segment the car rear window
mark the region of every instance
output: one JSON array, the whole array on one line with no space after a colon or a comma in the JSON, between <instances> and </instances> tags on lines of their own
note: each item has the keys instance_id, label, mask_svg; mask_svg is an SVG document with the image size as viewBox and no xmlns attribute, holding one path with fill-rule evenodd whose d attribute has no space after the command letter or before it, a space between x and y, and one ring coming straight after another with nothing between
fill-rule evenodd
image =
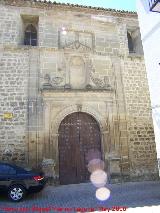
<instances>
[{"instance_id":1,"label":"car rear window","mask_svg":"<svg viewBox=\"0 0 160 213\"><path fill-rule=\"evenodd\" d=\"M14 174L16 174L16 170L12 167L8 165L0 165L0 175Z\"/></svg>"}]
</instances>

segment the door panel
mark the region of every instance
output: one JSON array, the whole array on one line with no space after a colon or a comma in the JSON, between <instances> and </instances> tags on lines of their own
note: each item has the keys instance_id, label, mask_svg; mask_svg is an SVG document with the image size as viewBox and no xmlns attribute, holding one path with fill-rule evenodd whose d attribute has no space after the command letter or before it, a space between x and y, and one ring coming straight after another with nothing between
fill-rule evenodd
<instances>
[{"instance_id":1,"label":"door panel","mask_svg":"<svg viewBox=\"0 0 160 213\"><path fill-rule=\"evenodd\" d=\"M97 150L101 151L101 142L99 125L93 117L85 113L78 112L67 116L61 123L59 130L59 161L60 183L63 184L68 184L84 182L89 180L89 173L87 167L88 162L87 161L87 155L90 150Z\"/></svg>"}]
</instances>

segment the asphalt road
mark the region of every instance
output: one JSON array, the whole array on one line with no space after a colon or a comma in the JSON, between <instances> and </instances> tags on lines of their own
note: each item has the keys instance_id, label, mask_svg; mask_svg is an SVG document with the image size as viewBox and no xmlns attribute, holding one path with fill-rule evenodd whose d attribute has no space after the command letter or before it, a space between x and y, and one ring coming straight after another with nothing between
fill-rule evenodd
<instances>
[{"instance_id":1,"label":"asphalt road","mask_svg":"<svg viewBox=\"0 0 160 213\"><path fill-rule=\"evenodd\" d=\"M103 202L96 199L95 195L96 189L91 183L74 185L58 186L59 187L48 186L41 192L37 194L30 195L23 201L15 204L8 200L4 195L0 195L0 213L13 212L17 213L18 212L67 212L91 212L95 211L100 212L100 211L107 212L125 212L129 213L133 212L146 213L160 213L160 181L154 182L137 182L118 184L113 184L107 185L107 188L111 190L111 194L108 200Z\"/></svg>"}]
</instances>

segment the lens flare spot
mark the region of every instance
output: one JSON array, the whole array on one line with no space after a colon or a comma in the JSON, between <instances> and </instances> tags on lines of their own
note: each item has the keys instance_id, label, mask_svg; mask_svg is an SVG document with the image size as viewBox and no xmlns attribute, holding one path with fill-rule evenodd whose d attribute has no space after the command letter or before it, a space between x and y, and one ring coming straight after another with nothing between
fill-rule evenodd
<instances>
[{"instance_id":1,"label":"lens flare spot","mask_svg":"<svg viewBox=\"0 0 160 213\"><path fill-rule=\"evenodd\" d=\"M102 160L98 159L95 159L91 160L88 164L88 170L91 174L92 173L97 170L104 170L104 162Z\"/></svg>"},{"instance_id":2,"label":"lens flare spot","mask_svg":"<svg viewBox=\"0 0 160 213\"><path fill-rule=\"evenodd\" d=\"M102 170L97 170L95 171L91 174L90 179L93 185L97 187L101 187L105 186L105 185L107 182L107 174Z\"/></svg>"},{"instance_id":3,"label":"lens flare spot","mask_svg":"<svg viewBox=\"0 0 160 213\"><path fill-rule=\"evenodd\" d=\"M105 187L100 187L102 188L97 189L96 194L96 198L101 201L103 201L107 200L110 196L110 190Z\"/></svg>"},{"instance_id":4,"label":"lens flare spot","mask_svg":"<svg viewBox=\"0 0 160 213\"><path fill-rule=\"evenodd\" d=\"M87 154L86 157L86 161L87 159L88 163L92 160L95 159L101 159L101 152L97 149L90 149Z\"/></svg>"},{"instance_id":5,"label":"lens flare spot","mask_svg":"<svg viewBox=\"0 0 160 213\"><path fill-rule=\"evenodd\" d=\"M64 27L62 27L62 31L66 31L66 28Z\"/></svg>"},{"instance_id":6,"label":"lens flare spot","mask_svg":"<svg viewBox=\"0 0 160 213\"><path fill-rule=\"evenodd\" d=\"M67 33L67 31L63 30L62 33L64 35L68 34Z\"/></svg>"}]
</instances>

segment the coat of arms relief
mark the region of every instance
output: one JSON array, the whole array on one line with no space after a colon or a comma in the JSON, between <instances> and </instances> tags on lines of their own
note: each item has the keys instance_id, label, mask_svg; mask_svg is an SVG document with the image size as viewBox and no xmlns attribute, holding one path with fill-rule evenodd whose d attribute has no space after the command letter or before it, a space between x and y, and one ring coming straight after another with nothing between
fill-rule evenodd
<instances>
[{"instance_id":1,"label":"coat of arms relief","mask_svg":"<svg viewBox=\"0 0 160 213\"><path fill-rule=\"evenodd\" d=\"M67 30L67 33L64 35L62 31L59 32L59 48L61 49L65 49L70 50L71 48L72 52L74 50L80 52L78 51L87 52L93 51L94 47L94 35L93 33L83 32L79 31Z\"/></svg>"}]
</instances>

